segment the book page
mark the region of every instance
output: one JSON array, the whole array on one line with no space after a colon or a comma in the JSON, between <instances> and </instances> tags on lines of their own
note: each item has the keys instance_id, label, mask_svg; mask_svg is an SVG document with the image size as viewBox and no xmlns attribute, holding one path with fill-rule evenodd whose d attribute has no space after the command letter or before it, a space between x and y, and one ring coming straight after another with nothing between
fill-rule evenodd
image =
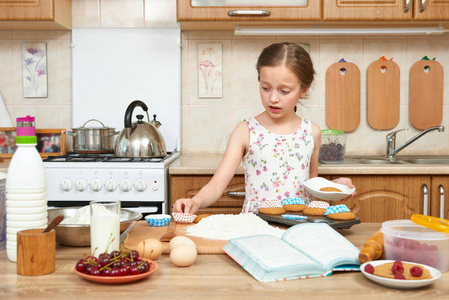
<instances>
[{"instance_id":1,"label":"book page","mask_svg":"<svg viewBox=\"0 0 449 300\"><path fill-rule=\"evenodd\" d=\"M258 263L262 265L264 269L268 271L279 268L292 267L293 265L308 264L316 265L317 269L323 269L309 258L292 247L280 239L276 237L268 235L256 235L242 238L233 239L236 246L252 256Z\"/></svg>"},{"instance_id":2,"label":"book page","mask_svg":"<svg viewBox=\"0 0 449 300\"><path fill-rule=\"evenodd\" d=\"M287 230L283 236L282 239L318 263L322 264L325 268L329 270L340 264L352 264L361 265L358 259L358 255L360 250L356 247L340 234L330 227L329 225L321 223L305 223L296 225Z\"/></svg>"}]
</instances>

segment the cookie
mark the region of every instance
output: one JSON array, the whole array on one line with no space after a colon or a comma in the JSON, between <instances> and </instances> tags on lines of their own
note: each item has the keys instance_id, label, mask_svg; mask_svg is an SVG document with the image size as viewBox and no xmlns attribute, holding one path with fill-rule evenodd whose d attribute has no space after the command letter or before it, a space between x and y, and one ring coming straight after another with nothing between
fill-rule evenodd
<instances>
[{"instance_id":1,"label":"cookie","mask_svg":"<svg viewBox=\"0 0 449 300\"><path fill-rule=\"evenodd\" d=\"M423 266L402 262L402 265L404 269L403 274L406 280L416 280L429 279L433 278L429 271L424 267ZM396 276L395 275L392 271L393 262L389 262L391 263L387 263L374 267L374 275L389 278L393 278ZM417 277L411 275L410 271L412 267L416 266L424 270L421 276Z\"/></svg>"},{"instance_id":2,"label":"cookie","mask_svg":"<svg viewBox=\"0 0 449 300\"><path fill-rule=\"evenodd\" d=\"M193 222L194 223L198 223L204 218L206 218L212 215L210 214L199 214L201 215L197 215Z\"/></svg>"},{"instance_id":3,"label":"cookie","mask_svg":"<svg viewBox=\"0 0 449 300\"><path fill-rule=\"evenodd\" d=\"M320 191L329 192L343 192L339 189L334 187L324 187L320 189Z\"/></svg>"},{"instance_id":4,"label":"cookie","mask_svg":"<svg viewBox=\"0 0 449 300\"><path fill-rule=\"evenodd\" d=\"M300 212L302 211L307 207L303 199L299 198L286 198L288 199L284 199L282 203L282 207L287 211L296 212Z\"/></svg>"},{"instance_id":5,"label":"cookie","mask_svg":"<svg viewBox=\"0 0 449 300\"><path fill-rule=\"evenodd\" d=\"M321 201L312 201L303 211L304 214L306 215L317 216L323 216L326 210L329 205L327 202Z\"/></svg>"},{"instance_id":6,"label":"cookie","mask_svg":"<svg viewBox=\"0 0 449 300\"><path fill-rule=\"evenodd\" d=\"M260 203L258 210L259 213L268 214L272 215L275 214L282 214L286 212L284 208L283 207L282 208L281 201L277 200L265 200Z\"/></svg>"},{"instance_id":7,"label":"cookie","mask_svg":"<svg viewBox=\"0 0 449 300\"><path fill-rule=\"evenodd\" d=\"M327 218L335 220L352 220L356 218L355 214L351 212L349 208L345 205L344 204L340 204L340 205L329 206L326 210L324 214Z\"/></svg>"}]
</instances>

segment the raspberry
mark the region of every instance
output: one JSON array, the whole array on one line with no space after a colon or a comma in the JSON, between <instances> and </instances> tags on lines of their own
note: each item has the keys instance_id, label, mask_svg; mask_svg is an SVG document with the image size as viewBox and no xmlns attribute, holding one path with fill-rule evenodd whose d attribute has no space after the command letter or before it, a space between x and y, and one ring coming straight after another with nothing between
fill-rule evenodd
<instances>
[{"instance_id":1,"label":"raspberry","mask_svg":"<svg viewBox=\"0 0 449 300\"><path fill-rule=\"evenodd\" d=\"M396 260L393 265L392 268L392 273L395 274L402 274L404 270L402 263L400 260Z\"/></svg>"},{"instance_id":2,"label":"raspberry","mask_svg":"<svg viewBox=\"0 0 449 300\"><path fill-rule=\"evenodd\" d=\"M423 273L423 269L417 266L415 266L410 269L410 274L415 277L420 277Z\"/></svg>"},{"instance_id":3,"label":"raspberry","mask_svg":"<svg viewBox=\"0 0 449 300\"><path fill-rule=\"evenodd\" d=\"M365 271L366 272L372 274L374 273L374 268L371 264L367 264L364 269Z\"/></svg>"},{"instance_id":4,"label":"raspberry","mask_svg":"<svg viewBox=\"0 0 449 300\"><path fill-rule=\"evenodd\" d=\"M405 280L405 276L404 275L400 273L396 273L394 279L396 279Z\"/></svg>"}]
</instances>

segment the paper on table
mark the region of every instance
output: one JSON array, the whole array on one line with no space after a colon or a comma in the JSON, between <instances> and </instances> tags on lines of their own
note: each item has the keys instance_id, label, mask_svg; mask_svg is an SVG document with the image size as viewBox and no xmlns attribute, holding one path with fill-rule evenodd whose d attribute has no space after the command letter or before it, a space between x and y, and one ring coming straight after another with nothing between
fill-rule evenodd
<instances>
[{"instance_id":1,"label":"paper on table","mask_svg":"<svg viewBox=\"0 0 449 300\"><path fill-rule=\"evenodd\" d=\"M5 104L1 95L1 92L0 94L0 127L14 127L13 123L7 110Z\"/></svg>"}]
</instances>

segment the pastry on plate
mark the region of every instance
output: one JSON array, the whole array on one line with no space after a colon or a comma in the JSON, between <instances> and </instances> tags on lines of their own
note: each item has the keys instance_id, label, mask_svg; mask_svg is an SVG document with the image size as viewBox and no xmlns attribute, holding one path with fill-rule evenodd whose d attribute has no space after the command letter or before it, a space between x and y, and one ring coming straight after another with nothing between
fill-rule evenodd
<instances>
[{"instance_id":1,"label":"pastry on plate","mask_svg":"<svg viewBox=\"0 0 449 300\"><path fill-rule=\"evenodd\" d=\"M327 218L337 220L352 220L356 218L355 214L352 212L350 210L347 206L343 204L338 204L340 205L329 206L326 210L324 214Z\"/></svg>"},{"instance_id":2,"label":"pastry on plate","mask_svg":"<svg viewBox=\"0 0 449 300\"><path fill-rule=\"evenodd\" d=\"M265 200L260 203L258 210L258 212L264 214L275 215L282 214L286 212L282 205L280 200L274 199L276 200Z\"/></svg>"},{"instance_id":3,"label":"pastry on plate","mask_svg":"<svg viewBox=\"0 0 449 300\"><path fill-rule=\"evenodd\" d=\"M326 210L329 206L329 205L327 202L323 201L312 201L303 211L303 213L306 215L317 216L323 216Z\"/></svg>"},{"instance_id":4,"label":"pastry on plate","mask_svg":"<svg viewBox=\"0 0 449 300\"><path fill-rule=\"evenodd\" d=\"M284 199L282 203L283 208L287 211L296 212L300 212L304 210L307 206L302 198L286 198L288 199Z\"/></svg>"}]
</instances>

